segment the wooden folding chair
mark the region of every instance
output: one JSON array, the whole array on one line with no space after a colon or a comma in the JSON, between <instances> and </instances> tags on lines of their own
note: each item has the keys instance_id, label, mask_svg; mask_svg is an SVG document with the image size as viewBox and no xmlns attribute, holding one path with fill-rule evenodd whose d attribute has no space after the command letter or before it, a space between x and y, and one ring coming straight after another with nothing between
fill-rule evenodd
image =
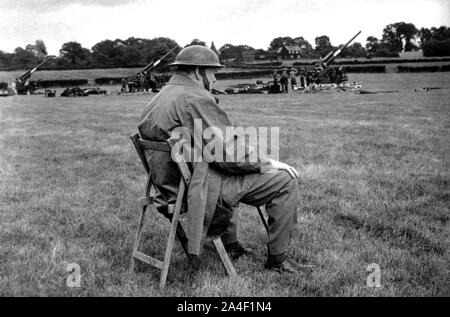
<instances>
[{"instance_id":1,"label":"wooden folding chair","mask_svg":"<svg viewBox=\"0 0 450 317\"><path fill-rule=\"evenodd\" d=\"M142 208L138 227L133 248L130 271L133 273L137 259L161 270L160 283L159 285L162 290L165 286L168 273L175 237L176 235L180 242L186 255L187 253L187 244L188 240L184 230L179 220L184 194L190 183L191 177L190 171L186 162L177 163L181 174L181 177L175 204L169 205L169 212L172 216L171 225L163 262L158 260L139 251L142 235L142 231L145 219L146 213L149 207L153 205L153 198L151 195L152 180L151 182L151 169L148 163L145 153L146 150L166 152L171 152L171 147L168 142L153 142L144 140L140 138L139 133L130 137L134 145L148 176L147 181L145 196L139 200ZM228 274L233 277L237 276L236 271L227 253L220 237L212 240L215 247Z\"/></svg>"}]
</instances>

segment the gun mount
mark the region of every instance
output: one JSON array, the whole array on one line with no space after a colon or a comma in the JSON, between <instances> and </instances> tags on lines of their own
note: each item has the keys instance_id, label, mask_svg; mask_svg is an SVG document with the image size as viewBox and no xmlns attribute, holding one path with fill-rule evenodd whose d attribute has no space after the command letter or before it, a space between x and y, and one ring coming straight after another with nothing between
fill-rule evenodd
<instances>
[{"instance_id":1,"label":"gun mount","mask_svg":"<svg viewBox=\"0 0 450 317\"><path fill-rule=\"evenodd\" d=\"M168 51L166 54L156 61L151 62L141 70L134 74L122 79L122 92L130 92L148 90L155 92L159 91L160 85L162 80L164 76L156 76L150 72L157 66L174 51L179 47L175 45L175 47Z\"/></svg>"},{"instance_id":2,"label":"gun mount","mask_svg":"<svg viewBox=\"0 0 450 317\"><path fill-rule=\"evenodd\" d=\"M32 94L36 87L30 83L28 81L32 74L38 70L43 66L49 62L55 57L51 56L49 57L48 57L42 62L35 67L33 69L29 70L22 75L16 78L12 86L15 93L20 94Z\"/></svg>"},{"instance_id":3,"label":"gun mount","mask_svg":"<svg viewBox=\"0 0 450 317\"><path fill-rule=\"evenodd\" d=\"M330 70L330 66L333 62L342 52L345 49L363 32L359 31L356 35L351 38L346 44L342 45L337 49L331 52L318 62L315 67L316 71L313 81L319 81L323 82L325 79L326 83L329 80L326 80L327 74Z\"/></svg>"}]
</instances>

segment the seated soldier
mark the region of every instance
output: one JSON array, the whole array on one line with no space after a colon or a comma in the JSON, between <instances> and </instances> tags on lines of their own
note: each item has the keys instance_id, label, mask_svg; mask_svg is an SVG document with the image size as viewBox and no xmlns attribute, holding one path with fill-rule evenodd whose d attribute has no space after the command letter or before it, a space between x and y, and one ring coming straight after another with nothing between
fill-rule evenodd
<instances>
[{"instance_id":1,"label":"seated soldier","mask_svg":"<svg viewBox=\"0 0 450 317\"><path fill-rule=\"evenodd\" d=\"M193 172L186 199L188 214L188 257L192 264L198 264L202 248L206 235L221 235L227 250L235 260L248 252L238 241L236 217L233 213L233 208L240 202L255 206L265 205L269 216L269 230L268 257L265 268L282 272L295 272L310 268L300 265L288 256L288 249L291 232L297 224L298 192L298 173L293 167L277 161L263 158L257 153L257 160L252 162L247 158L256 153L248 146L244 159L223 162L219 160L206 163L197 162L191 165ZM178 68L168 83L150 102L142 116L138 128L143 139L160 142L172 139L180 139L172 133L181 128L188 132L191 137L195 135L196 124L201 123L203 129L214 127L222 131L232 126L228 116L210 93L215 77L216 70L221 67L216 54L207 47L195 45L183 49L178 55L172 65ZM158 210L167 216L167 205L175 201L180 178L180 174L171 154L155 152L149 155L149 162L152 167L153 180L158 192L155 200ZM241 142L242 138L235 136L223 142ZM227 146L224 154L228 155L229 147ZM200 130L201 142L205 141Z\"/></svg>"}]
</instances>

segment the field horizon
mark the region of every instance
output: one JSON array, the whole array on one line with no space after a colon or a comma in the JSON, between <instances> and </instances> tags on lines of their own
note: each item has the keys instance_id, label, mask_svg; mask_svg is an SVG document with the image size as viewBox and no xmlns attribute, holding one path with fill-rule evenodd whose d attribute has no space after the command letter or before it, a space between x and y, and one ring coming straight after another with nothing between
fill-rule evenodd
<instances>
[{"instance_id":1,"label":"field horizon","mask_svg":"<svg viewBox=\"0 0 450 317\"><path fill-rule=\"evenodd\" d=\"M46 98L41 95L0 98L0 296L165 296L169 297L236 296L260 297L309 296L450 296L450 102L450 73L428 74L353 74L350 81L362 82L365 89L400 91L393 94L362 95L351 93L333 93L266 95L236 95L220 96L220 104L236 126L280 127L280 159L299 170L299 224L289 252L298 261L315 265L314 273L302 275L282 275L264 270L267 237L255 209L245 206L239 208L241 242L254 251L254 255L233 262L239 275L237 279L228 279L217 255L206 250L201 268L197 273L190 270L180 245L176 244L165 291L158 290L159 272L142 265L135 273L128 272L131 251L139 214L137 198L143 194L145 183L144 171L128 137L136 131L140 116L153 94L93 96L82 98ZM144 239L147 253L162 255L168 227L164 219L153 212L146 226ZM81 270L81 287L67 287L68 264L77 263ZM367 286L368 269L374 263L381 268L381 288ZM222 89L232 84L254 80L218 81L217 88ZM423 91L423 87L443 87L439 90ZM109 87L110 93L118 87Z\"/></svg>"}]
</instances>

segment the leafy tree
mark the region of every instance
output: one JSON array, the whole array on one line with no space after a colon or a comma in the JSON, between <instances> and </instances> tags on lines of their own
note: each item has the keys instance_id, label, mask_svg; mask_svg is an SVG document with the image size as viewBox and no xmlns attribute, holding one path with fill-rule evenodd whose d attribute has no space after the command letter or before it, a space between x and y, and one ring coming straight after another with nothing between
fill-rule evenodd
<instances>
[{"instance_id":1,"label":"leafy tree","mask_svg":"<svg viewBox=\"0 0 450 317\"><path fill-rule=\"evenodd\" d=\"M60 53L65 55L62 61L67 61L69 65L63 65L67 67L87 67L92 65L92 56L91 51L87 49L82 47L80 43L74 42L69 42L64 44L63 43Z\"/></svg>"},{"instance_id":2,"label":"leafy tree","mask_svg":"<svg viewBox=\"0 0 450 317\"><path fill-rule=\"evenodd\" d=\"M226 44L220 48L219 51L221 55L221 58L224 59L241 58L242 56L242 52L248 50L254 50L254 48L247 45L241 45L235 46L230 44Z\"/></svg>"},{"instance_id":3,"label":"leafy tree","mask_svg":"<svg viewBox=\"0 0 450 317\"><path fill-rule=\"evenodd\" d=\"M357 58L366 57L367 55L367 50L363 47L361 43L357 42L354 43L343 50L341 54L341 57L350 57Z\"/></svg>"},{"instance_id":4,"label":"leafy tree","mask_svg":"<svg viewBox=\"0 0 450 317\"><path fill-rule=\"evenodd\" d=\"M166 57L164 61L162 61L161 66L168 64L175 60L176 56L181 49L176 41L172 40L171 38L160 37L149 40L148 44L145 48L141 53L145 63L146 64L157 60L166 54L172 49L177 48L170 55Z\"/></svg>"},{"instance_id":5,"label":"leafy tree","mask_svg":"<svg viewBox=\"0 0 450 317\"><path fill-rule=\"evenodd\" d=\"M142 57L141 59L141 55L139 52L135 47L125 46L120 49L120 52L118 58L119 65L123 67L124 66L135 66L140 64Z\"/></svg>"},{"instance_id":6,"label":"leafy tree","mask_svg":"<svg viewBox=\"0 0 450 317\"><path fill-rule=\"evenodd\" d=\"M448 27L442 26L438 28L433 27L431 28L432 38L438 41L450 40L450 28Z\"/></svg>"},{"instance_id":7,"label":"leafy tree","mask_svg":"<svg viewBox=\"0 0 450 317\"><path fill-rule=\"evenodd\" d=\"M400 22L398 23L390 24L385 27L383 31L383 36L382 40L388 47L391 51L400 52L404 51L409 51L413 50L416 46L411 42L417 36L419 32L415 26L411 23ZM402 43L405 42L405 45Z\"/></svg>"},{"instance_id":8,"label":"leafy tree","mask_svg":"<svg viewBox=\"0 0 450 317\"><path fill-rule=\"evenodd\" d=\"M26 45L25 50L35 55L40 61L44 59L47 55L47 50L45 44L42 40L36 40L35 44L34 45L30 44Z\"/></svg>"},{"instance_id":9,"label":"leafy tree","mask_svg":"<svg viewBox=\"0 0 450 317\"><path fill-rule=\"evenodd\" d=\"M429 40L433 39L433 34L430 29L426 28L421 28L419 32L419 36L421 44L423 44Z\"/></svg>"},{"instance_id":10,"label":"leafy tree","mask_svg":"<svg viewBox=\"0 0 450 317\"><path fill-rule=\"evenodd\" d=\"M47 56L48 54L47 49L45 43L41 40L36 40L34 47L36 53L38 57Z\"/></svg>"},{"instance_id":11,"label":"leafy tree","mask_svg":"<svg viewBox=\"0 0 450 317\"><path fill-rule=\"evenodd\" d=\"M11 64L11 60L13 56L12 54L4 52L0 50L0 67L5 68L10 68Z\"/></svg>"},{"instance_id":12,"label":"leafy tree","mask_svg":"<svg viewBox=\"0 0 450 317\"><path fill-rule=\"evenodd\" d=\"M273 52L286 45L289 46L295 45L294 44L294 40L290 37L279 37L274 39L273 39L269 47L269 51Z\"/></svg>"},{"instance_id":13,"label":"leafy tree","mask_svg":"<svg viewBox=\"0 0 450 317\"><path fill-rule=\"evenodd\" d=\"M144 50L146 48L151 45L151 40L147 39L131 37L124 41L123 42L126 46L135 48L136 50L140 52Z\"/></svg>"},{"instance_id":14,"label":"leafy tree","mask_svg":"<svg viewBox=\"0 0 450 317\"><path fill-rule=\"evenodd\" d=\"M440 41L438 40L432 39L427 41L422 45L424 56L429 57L446 56L450 56L450 40L444 40Z\"/></svg>"},{"instance_id":15,"label":"leafy tree","mask_svg":"<svg viewBox=\"0 0 450 317\"><path fill-rule=\"evenodd\" d=\"M442 26L438 28L434 27L430 28L432 29L423 28L419 31L419 35L421 43L421 47L423 50L424 56L430 57L435 56L450 56L450 28L448 27Z\"/></svg>"},{"instance_id":16,"label":"leafy tree","mask_svg":"<svg viewBox=\"0 0 450 317\"><path fill-rule=\"evenodd\" d=\"M173 40L163 37L151 39L146 39L130 37L126 40L116 39L115 41L107 40L102 41L93 46L92 50L92 54L96 64L99 67L123 67L141 65L145 65L160 58L173 48L178 47L178 44ZM166 58L163 64L173 60L178 52L175 50L171 55Z\"/></svg>"},{"instance_id":17,"label":"leafy tree","mask_svg":"<svg viewBox=\"0 0 450 317\"><path fill-rule=\"evenodd\" d=\"M92 48L92 56L95 62L98 67L114 67L119 66L117 62L118 57L120 54L120 47L117 46L118 40L114 41L109 40L105 40L95 44Z\"/></svg>"},{"instance_id":18,"label":"leafy tree","mask_svg":"<svg viewBox=\"0 0 450 317\"><path fill-rule=\"evenodd\" d=\"M14 50L14 53L11 59L11 64L10 64L12 68L30 68L35 66L38 62L38 61L35 55L30 51L19 47Z\"/></svg>"},{"instance_id":19,"label":"leafy tree","mask_svg":"<svg viewBox=\"0 0 450 317\"><path fill-rule=\"evenodd\" d=\"M302 37L297 37L293 39L293 44L300 47L302 50L302 55L306 57L312 57L314 54L314 50L311 44L306 40Z\"/></svg>"},{"instance_id":20,"label":"leafy tree","mask_svg":"<svg viewBox=\"0 0 450 317\"><path fill-rule=\"evenodd\" d=\"M366 41L366 48L369 53L374 53L381 48L381 43L379 39L373 36L369 36Z\"/></svg>"},{"instance_id":21,"label":"leafy tree","mask_svg":"<svg viewBox=\"0 0 450 317\"><path fill-rule=\"evenodd\" d=\"M207 43L198 39L193 39L191 43L186 45L185 47L196 45L207 46L206 44Z\"/></svg>"},{"instance_id":22,"label":"leafy tree","mask_svg":"<svg viewBox=\"0 0 450 317\"><path fill-rule=\"evenodd\" d=\"M315 53L316 57L324 57L330 52L336 48L331 45L331 43L329 37L325 35L314 38L316 46L315 49Z\"/></svg>"},{"instance_id":23,"label":"leafy tree","mask_svg":"<svg viewBox=\"0 0 450 317\"><path fill-rule=\"evenodd\" d=\"M321 51L328 49L332 47L329 37L325 35L318 37L315 38L316 50Z\"/></svg>"}]
</instances>

